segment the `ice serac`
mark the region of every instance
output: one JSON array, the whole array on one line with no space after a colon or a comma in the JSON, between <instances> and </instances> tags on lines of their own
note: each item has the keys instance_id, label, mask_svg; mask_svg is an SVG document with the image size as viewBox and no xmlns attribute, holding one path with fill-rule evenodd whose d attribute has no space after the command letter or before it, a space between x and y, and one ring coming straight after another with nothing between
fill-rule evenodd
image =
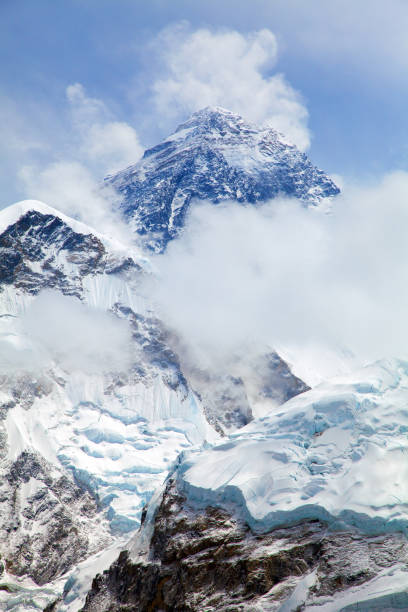
<instances>
[{"instance_id":1,"label":"ice serac","mask_svg":"<svg viewBox=\"0 0 408 612\"><path fill-rule=\"evenodd\" d=\"M179 472L183 490L199 504L221 504L230 502L237 506L252 529L259 532L308 519L322 520L336 527L355 527L366 533L406 531L408 526L408 466L405 457L408 447L408 415L404 409L408 379L406 362L381 362L343 378L334 379L290 400L230 436L229 441L197 455L186 453Z\"/></svg>"},{"instance_id":2,"label":"ice serac","mask_svg":"<svg viewBox=\"0 0 408 612\"><path fill-rule=\"evenodd\" d=\"M138 163L106 179L122 196L121 210L134 231L144 236L146 245L153 250L162 251L167 243L178 235L185 222L186 215L192 200L209 200L215 204L225 200L255 204L281 195L300 199L307 205L316 205L323 200L339 193L339 189L327 175L312 164L305 154L287 142L283 136L271 128L263 128L250 124L238 115L218 107L208 107L195 113L162 143L146 151Z\"/></svg>"},{"instance_id":3,"label":"ice serac","mask_svg":"<svg viewBox=\"0 0 408 612\"><path fill-rule=\"evenodd\" d=\"M408 609L408 546L407 542L408 514L408 414L405 407L408 382L408 363L399 361L384 361L324 384L293 399L230 436L228 441L201 452L185 452L173 474L169 477L161 499L157 500L140 532L109 569L95 578L84 608L86 612L103 609L148 611L159 601L162 609L270 611L318 610L325 612Z\"/></svg>"}]
</instances>

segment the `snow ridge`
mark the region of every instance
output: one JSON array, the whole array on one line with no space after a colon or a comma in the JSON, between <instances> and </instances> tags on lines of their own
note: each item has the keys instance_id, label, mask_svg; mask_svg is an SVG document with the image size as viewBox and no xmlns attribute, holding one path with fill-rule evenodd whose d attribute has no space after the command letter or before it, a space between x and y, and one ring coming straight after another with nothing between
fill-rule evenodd
<instances>
[{"instance_id":1,"label":"snow ridge","mask_svg":"<svg viewBox=\"0 0 408 612\"><path fill-rule=\"evenodd\" d=\"M311 519L319 519L337 529L355 528L371 534L399 531L408 532L408 465L406 459L408 448L408 417L405 406L408 383L408 365L402 362L381 362L352 375L325 383L293 399L230 435L230 441L198 454L187 452L179 469L180 484L190 500L206 505L212 503L240 508L251 527L261 532Z\"/></svg>"}]
</instances>

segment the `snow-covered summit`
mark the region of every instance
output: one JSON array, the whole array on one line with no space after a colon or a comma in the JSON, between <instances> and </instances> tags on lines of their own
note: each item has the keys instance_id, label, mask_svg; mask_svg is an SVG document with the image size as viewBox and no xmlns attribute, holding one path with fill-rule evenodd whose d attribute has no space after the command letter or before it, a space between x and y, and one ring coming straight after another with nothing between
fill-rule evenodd
<instances>
[{"instance_id":1,"label":"snow-covered summit","mask_svg":"<svg viewBox=\"0 0 408 612\"><path fill-rule=\"evenodd\" d=\"M1 210L0 211L0 233L7 229L11 225L15 223L29 212L36 212L45 215L50 215L60 219L75 231L82 234L97 233L87 225L76 220L66 215L60 211L38 200L27 199L13 204Z\"/></svg>"},{"instance_id":2,"label":"snow-covered summit","mask_svg":"<svg viewBox=\"0 0 408 612\"><path fill-rule=\"evenodd\" d=\"M130 249L118 242L95 231L90 227L41 202L34 200L21 201L0 212L0 308L4 301L6 286L19 290L36 295L44 288L52 288L60 290L66 294L80 296L85 278L90 278L102 273L109 274L130 269L142 270L148 263L138 250Z\"/></svg>"},{"instance_id":3,"label":"snow-covered summit","mask_svg":"<svg viewBox=\"0 0 408 612\"><path fill-rule=\"evenodd\" d=\"M0 210L0 234L23 218L32 218L46 217L58 220L67 227L77 234L86 236L91 235L98 239L108 248L113 251L132 253L133 258L144 259L140 252L134 244L131 248L126 244L124 244L115 238L102 233L97 230L86 223L80 221L41 201L32 199L27 199L15 203Z\"/></svg>"},{"instance_id":4,"label":"snow-covered summit","mask_svg":"<svg viewBox=\"0 0 408 612\"><path fill-rule=\"evenodd\" d=\"M314 166L307 157L272 128L255 126L236 114L219 107L207 107L194 114L163 142L145 152L143 158L136 164L106 179L122 196L122 211L134 231L146 236L147 245L155 250L162 250L169 240L177 236L184 223L192 199L208 200L215 203L225 200L235 200L241 203L254 203L267 200L280 195L298 198L308 205L317 205L322 199L336 195L340 190L325 173Z\"/></svg>"},{"instance_id":5,"label":"snow-covered summit","mask_svg":"<svg viewBox=\"0 0 408 612\"><path fill-rule=\"evenodd\" d=\"M208 106L193 113L189 119L181 124L177 127L173 136L175 139L185 137L187 130L193 130L195 135L200 134L207 136L212 132L212 137L217 130L221 136L226 134L229 131L238 134L243 134L245 130L252 127L253 132L260 131L256 126L246 121L239 115L219 106ZM170 135L169 141L172 137Z\"/></svg>"}]
</instances>

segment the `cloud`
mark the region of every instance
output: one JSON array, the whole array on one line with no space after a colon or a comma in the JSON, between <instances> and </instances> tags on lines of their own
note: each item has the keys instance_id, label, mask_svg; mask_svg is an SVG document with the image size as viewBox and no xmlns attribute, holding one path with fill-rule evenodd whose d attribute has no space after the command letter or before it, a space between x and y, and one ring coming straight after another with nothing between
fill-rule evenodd
<instances>
[{"instance_id":1,"label":"cloud","mask_svg":"<svg viewBox=\"0 0 408 612\"><path fill-rule=\"evenodd\" d=\"M58 161L22 165L17 174L26 198L41 200L70 216L80 220L101 232L128 244L132 239L129 230L116 209L118 197L113 188L103 184L102 179L107 173L120 169L138 160L142 153L142 149L135 131L131 126L125 123L111 120L112 116L109 110L101 100L87 96L82 85L78 83L67 87L66 93L69 104L73 139L70 145L64 150Z\"/></svg>"},{"instance_id":2,"label":"cloud","mask_svg":"<svg viewBox=\"0 0 408 612\"><path fill-rule=\"evenodd\" d=\"M304 151L310 144L310 134L307 127L308 113L298 92L293 89L281 73L270 74L277 61L277 43L274 35L268 28L246 34L231 30L212 31L204 28L191 32L185 22L163 30L156 42L156 50L162 59L164 75L152 84L153 101L158 117L170 118L174 122L207 105L218 105L241 114L246 118L260 124L270 125L284 134Z\"/></svg>"},{"instance_id":3,"label":"cloud","mask_svg":"<svg viewBox=\"0 0 408 612\"><path fill-rule=\"evenodd\" d=\"M267 22L274 23L287 43L289 52L304 60L317 61L336 71L341 71L346 68L348 77L355 72L364 80L370 79L378 89L380 79L383 83L392 80L397 80L399 87L406 88L400 72L407 68L408 46L406 35L408 24L408 17L405 0L390 0L385 7L383 0L370 0L370 11L366 11L363 5L353 0L332 0L328 2L321 0L306 4L303 0L293 0L289 3L284 0L277 0L272 3L267 0L263 3L263 17Z\"/></svg>"},{"instance_id":4,"label":"cloud","mask_svg":"<svg viewBox=\"0 0 408 612\"><path fill-rule=\"evenodd\" d=\"M408 173L401 172L388 175L377 185L365 188L349 188L335 200L332 213L302 208L297 201L275 200L262 206L244 206L235 204L193 206L186 230L180 239L170 244L166 253L155 258L161 279L149 289L161 316L177 331L196 354L212 363L221 362L233 354L267 346L279 347L293 353L292 349L321 348L320 356L331 351L338 356L349 350L361 361L393 356L408 357L408 326L406 322L408 307L408 244L406 238L408 227Z\"/></svg>"},{"instance_id":5,"label":"cloud","mask_svg":"<svg viewBox=\"0 0 408 612\"><path fill-rule=\"evenodd\" d=\"M36 199L44 202L69 216L78 219L107 236L121 241L126 244L131 242L132 238L128 227L115 210L117 195L111 187L101 185L87 167L79 162L61 161L46 165L41 169L34 166L25 166L20 170L19 177L24 186L27 196L31 199Z\"/></svg>"},{"instance_id":6,"label":"cloud","mask_svg":"<svg viewBox=\"0 0 408 612\"><path fill-rule=\"evenodd\" d=\"M128 124L124 122L111 122L104 124L95 124L90 127L84 137L82 148L83 153L94 163L102 164L106 169L106 173L113 173L137 162L143 153L143 149L139 141L136 131Z\"/></svg>"},{"instance_id":7,"label":"cloud","mask_svg":"<svg viewBox=\"0 0 408 612\"><path fill-rule=\"evenodd\" d=\"M66 91L66 96L71 108L74 122L80 125L84 124L87 125L92 124L96 121L107 121L111 116L111 114L103 101L99 99L88 96L83 85L78 83L67 86Z\"/></svg>"},{"instance_id":8,"label":"cloud","mask_svg":"<svg viewBox=\"0 0 408 612\"><path fill-rule=\"evenodd\" d=\"M104 175L123 169L132 163L136 163L143 153L143 148L140 143L136 130L127 123L113 120L111 112L101 100L87 96L84 88L81 84L77 83L67 87L66 93L70 106L72 121L77 133L79 144L79 154L85 164L93 166Z\"/></svg>"},{"instance_id":9,"label":"cloud","mask_svg":"<svg viewBox=\"0 0 408 612\"><path fill-rule=\"evenodd\" d=\"M26 312L12 329L8 328L8 337L0 340L0 363L3 371L43 369L51 366L54 361L61 367L70 371L80 370L91 373L119 371L130 367L132 359L131 344L131 332L127 323L104 311L87 307L75 298L64 296L49 289L40 293L28 307Z\"/></svg>"}]
</instances>

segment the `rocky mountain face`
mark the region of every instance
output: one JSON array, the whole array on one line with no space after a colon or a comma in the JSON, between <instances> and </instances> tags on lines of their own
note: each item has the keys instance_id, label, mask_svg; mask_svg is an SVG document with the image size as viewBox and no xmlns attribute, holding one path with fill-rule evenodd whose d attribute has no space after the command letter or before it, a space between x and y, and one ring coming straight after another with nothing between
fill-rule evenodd
<instances>
[{"instance_id":1,"label":"rocky mountain face","mask_svg":"<svg viewBox=\"0 0 408 612\"><path fill-rule=\"evenodd\" d=\"M149 555L141 558L133 549L123 551L109 569L95 577L81 612L122 612L160 610L187 612L237 612L277 612L281 610L386 610L407 609L408 594L403 588L389 595L380 591L381 580L402 568L401 585L408 566L408 542L402 533L367 536L356 531L333 532L328 529L326 524L318 520L308 520L293 526L283 526L264 534L254 533L244 521L222 507L208 506L199 513L178 491L173 481L169 480L161 503L155 515ZM365 585L370 585L372 591L379 589L375 598L367 588L368 606L363 608L361 601ZM358 606L346 604L354 599Z\"/></svg>"},{"instance_id":2,"label":"rocky mountain face","mask_svg":"<svg viewBox=\"0 0 408 612\"><path fill-rule=\"evenodd\" d=\"M277 404L282 404L289 399L310 389L308 385L294 374L288 365L276 352L272 351L256 355L252 355L250 359L244 359L240 356L236 358L234 362L223 369L219 366L215 369L196 367L194 363L183 360L183 369L196 393L202 402L207 419L218 432L223 433L231 432L249 423L253 418L253 410L255 406L265 403L270 406Z\"/></svg>"},{"instance_id":3,"label":"rocky mountain face","mask_svg":"<svg viewBox=\"0 0 408 612\"><path fill-rule=\"evenodd\" d=\"M37 585L44 585L61 575L84 559L110 544L112 540L108 522L102 514L98 500L85 489L77 484L70 473L47 461L36 451L23 450L15 460L9 463L3 477L0 492L1 505L0 546L4 567L12 575L30 577Z\"/></svg>"},{"instance_id":4,"label":"rocky mountain face","mask_svg":"<svg viewBox=\"0 0 408 612\"><path fill-rule=\"evenodd\" d=\"M210 201L216 204L225 200L255 204L281 195L300 199L307 206L316 205L324 199L339 194L339 189L325 173L314 166L303 152L285 141L284 137L271 128L263 129L246 122L242 117L219 107L209 107L195 113L162 143L146 151L140 162L106 179L121 195L121 211L132 229L143 237L146 247L156 251L162 251L168 242L176 237L184 225L188 210L193 199Z\"/></svg>"},{"instance_id":5,"label":"rocky mountain face","mask_svg":"<svg viewBox=\"0 0 408 612\"><path fill-rule=\"evenodd\" d=\"M45 288L54 288L65 294L80 296L82 279L90 274L106 272L111 273L117 272L119 267L123 270L138 265L130 258L123 258L119 261L109 256L105 247L99 239L93 235L77 233L61 219L46 211L42 212L34 209L26 212L0 235L0 284L13 286L35 295Z\"/></svg>"}]
</instances>

